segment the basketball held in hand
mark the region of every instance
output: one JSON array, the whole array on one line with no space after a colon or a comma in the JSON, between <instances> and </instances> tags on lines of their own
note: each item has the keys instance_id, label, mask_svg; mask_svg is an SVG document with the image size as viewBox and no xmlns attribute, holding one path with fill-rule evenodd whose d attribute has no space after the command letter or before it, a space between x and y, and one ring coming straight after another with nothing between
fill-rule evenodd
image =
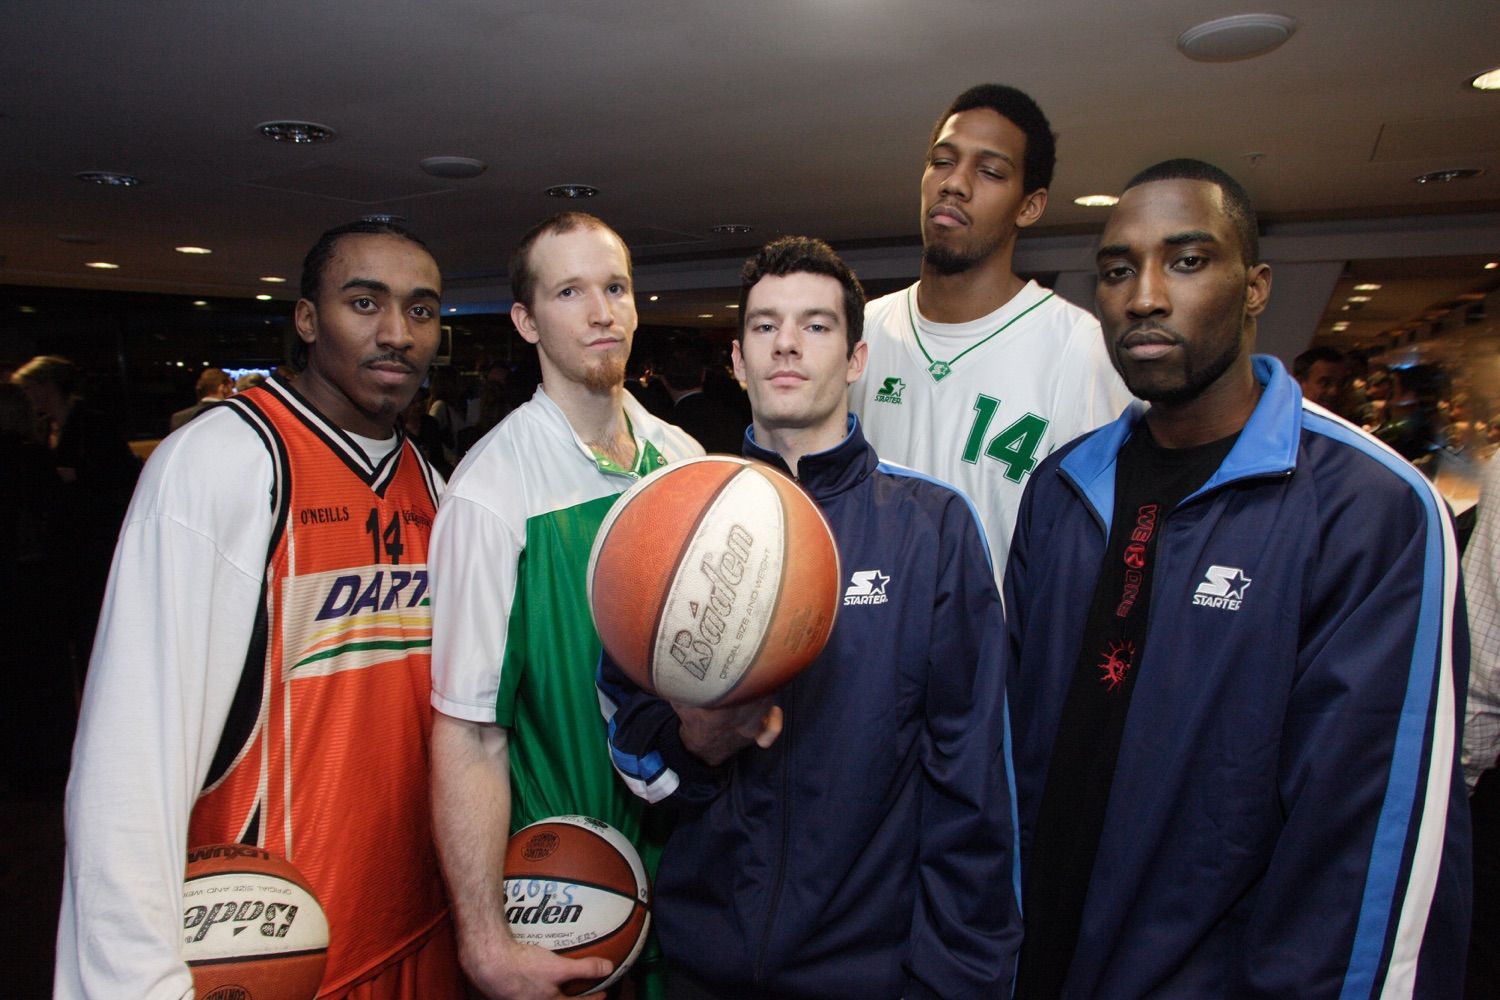
<instances>
[{"instance_id":1,"label":"basketball held in hand","mask_svg":"<svg viewBox=\"0 0 1500 1000\"><path fill-rule=\"evenodd\" d=\"M329 927L324 912L306 878L289 862L261 848L239 844L217 844L190 849L185 877L181 955L191 970L197 1000L313 1000L323 977L329 940Z\"/></svg>"},{"instance_id":2,"label":"basketball held in hand","mask_svg":"<svg viewBox=\"0 0 1500 1000\"><path fill-rule=\"evenodd\" d=\"M557 816L526 826L512 835L507 845L504 874L506 916L513 938L520 942L538 946L570 958L603 957L613 964L613 972L603 980L565 983L561 991L570 996L601 992L620 979L639 955L649 930L650 889L644 867L632 844L612 826L585 816Z\"/></svg>"},{"instance_id":3,"label":"basketball held in hand","mask_svg":"<svg viewBox=\"0 0 1500 1000\"><path fill-rule=\"evenodd\" d=\"M711 456L665 466L638 482L615 502L596 536L588 570L589 600L595 626L608 653L638 686L674 702L699 707L720 707L753 701L788 683L822 651L832 630L839 601L840 562L831 530L818 508L794 481L763 463L724 456Z\"/></svg>"}]
</instances>

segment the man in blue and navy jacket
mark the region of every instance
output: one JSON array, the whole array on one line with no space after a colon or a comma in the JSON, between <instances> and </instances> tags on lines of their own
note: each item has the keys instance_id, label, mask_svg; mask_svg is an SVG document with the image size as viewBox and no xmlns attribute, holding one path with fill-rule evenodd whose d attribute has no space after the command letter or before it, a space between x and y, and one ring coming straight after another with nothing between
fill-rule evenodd
<instances>
[{"instance_id":1,"label":"man in blue and navy jacket","mask_svg":"<svg viewBox=\"0 0 1500 1000\"><path fill-rule=\"evenodd\" d=\"M746 264L741 295L742 330L732 350L737 375L747 386L753 418L744 453L794 475L825 513L838 545L847 593L827 648L806 670L767 700L741 708L696 711L645 696L605 657L599 680L616 768L638 795L678 805L679 821L663 852L651 910L669 966L669 998L798 998L880 1000L1006 996L1012 980L1020 926L1004 707L1006 646L1000 605L978 516L961 492L908 470L881 464L847 409L847 387L864 369L863 292L846 266L820 241L794 237L771 243Z\"/></svg>"},{"instance_id":2,"label":"man in blue and navy jacket","mask_svg":"<svg viewBox=\"0 0 1500 1000\"><path fill-rule=\"evenodd\" d=\"M1459 997L1469 910L1467 812L1456 747L1468 656L1454 538L1445 506L1428 481L1386 447L1302 397L1278 361L1249 353L1270 289L1269 266L1259 262L1253 210L1238 183L1211 165L1179 159L1148 168L1128 185L1100 240L1097 303L1108 351L1133 395L1149 402L1053 454L1034 474L1022 504L1004 586L1014 660L1010 682L1026 914L1017 998Z\"/></svg>"}]
</instances>

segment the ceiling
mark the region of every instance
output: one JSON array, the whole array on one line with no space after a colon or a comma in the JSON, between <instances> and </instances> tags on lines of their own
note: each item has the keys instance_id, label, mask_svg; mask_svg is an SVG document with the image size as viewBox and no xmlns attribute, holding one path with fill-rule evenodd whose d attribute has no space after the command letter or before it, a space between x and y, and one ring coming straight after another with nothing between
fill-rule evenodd
<instances>
[{"instance_id":1,"label":"ceiling","mask_svg":"<svg viewBox=\"0 0 1500 1000\"><path fill-rule=\"evenodd\" d=\"M1287 0L1267 8L1299 22L1293 38L1263 58L1233 63L1193 63L1175 49L1177 35L1203 20L1261 9L1222 0L987 2L976 0L763 0L753 3L457 0L226 4L166 0L150 3L9 2L0 59L0 283L237 296L265 293L291 301L301 256L321 230L371 212L396 212L429 241L443 270L450 304L504 298L504 259L522 232L564 204L542 195L550 184L586 182L603 193L581 204L624 233L641 264L674 263L661 274L732 259L781 232L817 234L844 248L908 244L917 238L917 184L931 122L955 93L981 80L1015 83L1039 99L1059 136L1059 165L1039 236L1092 232L1103 211L1073 206L1076 195L1116 191L1134 170L1170 155L1205 157L1241 177L1268 221L1500 211L1500 94L1473 91L1467 79L1500 63L1500 5L1490 0ZM734 299L724 283L690 292L643 270L641 307L648 322L687 322ZM334 142L304 147L261 139L257 123L290 117L337 129ZM429 177L417 164L434 154L479 158L489 169L468 181ZM1475 180L1418 186L1415 175L1452 166L1484 169ZM133 189L80 183L75 173L114 170L142 178ZM749 235L714 235L724 222L754 227ZM211 247L209 257L174 253L177 245ZM121 265L106 273L83 267L96 259ZM292 278L285 286L261 284L264 274Z\"/></svg>"}]
</instances>

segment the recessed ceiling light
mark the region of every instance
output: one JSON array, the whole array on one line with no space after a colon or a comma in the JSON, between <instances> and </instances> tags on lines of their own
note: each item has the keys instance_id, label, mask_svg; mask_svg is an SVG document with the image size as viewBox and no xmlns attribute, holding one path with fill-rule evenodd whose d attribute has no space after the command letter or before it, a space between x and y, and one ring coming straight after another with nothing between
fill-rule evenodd
<instances>
[{"instance_id":1,"label":"recessed ceiling light","mask_svg":"<svg viewBox=\"0 0 1500 1000\"><path fill-rule=\"evenodd\" d=\"M200 299L192 301L192 305L196 307L206 307L209 303L205 300Z\"/></svg>"},{"instance_id":2,"label":"recessed ceiling light","mask_svg":"<svg viewBox=\"0 0 1500 1000\"><path fill-rule=\"evenodd\" d=\"M140 179L134 176L114 171L86 171L75 174L76 178L82 181L106 186L127 187L137 186L141 183Z\"/></svg>"},{"instance_id":3,"label":"recessed ceiling light","mask_svg":"<svg viewBox=\"0 0 1500 1000\"><path fill-rule=\"evenodd\" d=\"M1366 295L1355 295L1347 297L1346 301L1350 303L1363 303L1371 301L1371 297Z\"/></svg>"},{"instance_id":4,"label":"recessed ceiling light","mask_svg":"<svg viewBox=\"0 0 1500 1000\"><path fill-rule=\"evenodd\" d=\"M595 197L600 193L599 189L590 185L578 183L567 183L549 187L544 190L544 194L549 197L558 198L578 199Z\"/></svg>"},{"instance_id":5,"label":"recessed ceiling light","mask_svg":"<svg viewBox=\"0 0 1500 1000\"><path fill-rule=\"evenodd\" d=\"M712 318L713 314L711 313L701 313L696 315L700 318Z\"/></svg>"},{"instance_id":6,"label":"recessed ceiling light","mask_svg":"<svg viewBox=\"0 0 1500 1000\"><path fill-rule=\"evenodd\" d=\"M1351 324L1347 321L1340 321L1333 324L1331 329L1335 332L1342 332L1348 329Z\"/></svg>"},{"instance_id":7,"label":"recessed ceiling light","mask_svg":"<svg viewBox=\"0 0 1500 1000\"><path fill-rule=\"evenodd\" d=\"M273 296L265 293L255 295L255 299L261 301L268 301L272 300Z\"/></svg>"},{"instance_id":8,"label":"recessed ceiling light","mask_svg":"<svg viewBox=\"0 0 1500 1000\"><path fill-rule=\"evenodd\" d=\"M20 313L29 315L38 313L36 307L28 305L23 305L18 308Z\"/></svg>"},{"instance_id":9,"label":"recessed ceiling light","mask_svg":"<svg viewBox=\"0 0 1500 1000\"><path fill-rule=\"evenodd\" d=\"M1120 199L1116 196L1104 194L1084 195L1074 199L1074 204L1084 207L1111 207L1117 204Z\"/></svg>"},{"instance_id":10,"label":"recessed ceiling light","mask_svg":"<svg viewBox=\"0 0 1500 1000\"><path fill-rule=\"evenodd\" d=\"M737 310L739 307L738 303L727 303L725 306L726 309Z\"/></svg>"},{"instance_id":11,"label":"recessed ceiling light","mask_svg":"<svg viewBox=\"0 0 1500 1000\"><path fill-rule=\"evenodd\" d=\"M1479 168L1452 168L1430 172L1420 175L1413 179L1419 184L1440 183L1445 183L1457 180L1470 179L1481 175L1484 171Z\"/></svg>"},{"instance_id":12,"label":"recessed ceiling light","mask_svg":"<svg viewBox=\"0 0 1500 1000\"><path fill-rule=\"evenodd\" d=\"M181 360L175 361L175 366L181 368L185 367L185 362Z\"/></svg>"},{"instance_id":13,"label":"recessed ceiling light","mask_svg":"<svg viewBox=\"0 0 1500 1000\"><path fill-rule=\"evenodd\" d=\"M738 224L721 224L712 226L712 232L725 235L740 235L752 232L752 227L748 225Z\"/></svg>"},{"instance_id":14,"label":"recessed ceiling light","mask_svg":"<svg viewBox=\"0 0 1500 1000\"><path fill-rule=\"evenodd\" d=\"M1473 88L1485 91L1493 91L1500 90L1500 67L1478 75L1470 80L1470 84Z\"/></svg>"},{"instance_id":15,"label":"recessed ceiling light","mask_svg":"<svg viewBox=\"0 0 1500 1000\"><path fill-rule=\"evenodd\" d=\"M448 310L450 314L457 312L457 306L450 306Z\"/></svg>"},{"instance_id":16,"label":"recessed ceiling light","mask_svg":"<svg viewBox=\"0 0 1500 1000\"><path fill-rule=\"evenodd\" d=\"M310 144L330 141L337 137L337 132L330 127L312 122L290 120L267 121L256 126L257 132L269 140L297 144Z\"/></svg>"},{"instance_id":17,"label":"recessed ceiling light","mask_svg":"<svg viewBox=\"0 0 1500 1000\"><path fill-rule=\"evenodd\" d=\"M1273 51L1289 39L1296 29L1298 23L1292 18L1274 14L1255 13L1228 16L1199 24L1183 32L1177 39L1177 47L1186 57L1203 62L1227 62L1252 58Z\"/></svg>"},{"instance_id":18,"label":"recessed ceiling light","mask_svg":"<svg viewBox=\"0 0 1500 1000\"><path fill-rule=\"evenodd\" d=\"M1492 261L1486 263L1483 269L1492 270L1500 268L1500 261Z\"/></svg>"},{"instance_id":19,"label":"recessed ceiling light","mask_svg":"<svg viewBox=\"0 0 1500 1000\"><path fill-rule=\"evenodd\" d=\"M99 261L88 262L84 265L91 268L106 270L119 269L121 266L115 263Z\"/></svg>"},{"instance_id":20,"label":"recessed ceiling light","mask_svg":"<svg viewBox=\"0 0 1500 1000\"><path fill-rule=\"evenodd\" d=\"M1354 291L1359 292L1368 292L1380 290L1383 286L1378 283L1361 283L1354 286Z\"/></svg>"},{"instance_id":21,"label":"recessed ceiling light","mask_svg":"<svg viewBox=\"0 0 1500 1000\"><path fill-rule=\"evenodd\" d=\"M654 294L649 296L649 301L654 302L659 300L659 295ZM1495 265L1486 265L1492 267Z\"/></svg>"},{"instance_id":22,"label":"recessed ceiling light","mask_svg":"<svg viewBox=\"0 0 1500 1000\"><path fill-rule=\"evenodd\" d=\"M421 160L419 164L422 170L433 176L454 179L465 179L475 177L483 173L488 167L484 161L468 157L458 156L432 156Z\"/></svg>"},{"instance_id":23,"label":"recessed ceiling light","mask_svg":"<svg viewBox=\"0 0 1500 1000\"><path fill-rule=\"evenodd\" d=\"M374 223L395 224L399 225L404 224L407 220L405 216L389 213L372 213L361 216L361 221Z\"/></svg>"},{"instance_id":24,"label":"recessed ceiling light","mask_svg":"<svg viewBox=\"0 0 1500 1000\"><path fill-rule=\"evenodd\" d=\"M281 284L286 283L287 279L285 277L275 276L263 276L258 279L263 283Z\"/></svg>"},{"instance_id":25,"label":"recessed ceiling light","mask_svg":"<svg viewBox=\"0 0 1500 1000\"><path fill-rule=\"evenodd\" d=\"M211 249L197 246L179 246L174 248L176 252L191 255L207 255L213 252Z\"/></svg>"}]
</instances>

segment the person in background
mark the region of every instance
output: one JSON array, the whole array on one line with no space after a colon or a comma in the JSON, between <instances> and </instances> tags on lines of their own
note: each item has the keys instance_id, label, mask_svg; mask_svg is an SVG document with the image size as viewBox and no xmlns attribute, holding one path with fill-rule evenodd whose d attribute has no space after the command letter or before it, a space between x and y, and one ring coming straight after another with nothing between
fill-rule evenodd
<instances>
[{"instance_id":1,"label":"person in background","mask_svg":"<svg viewBox=\"0 0 1500 1000\"><path fill-rule=\"evenodd\" d=\"M672 408L666 418L686 431L710 453L739 454L748 420L743 420L736 408L726 405L705 389L705 374L709 353L709 346L695 339L683 339L671 345L659 370L661 381L672 399Z\"/></svg>"},{"instance_id":2,"label":"person in background","mask_svg":"<svg viewBox=\"0 0 1500 1000\"><path fill-rule=\"evenodd\" d=\"M230 397L235 391L235 382L221 368L205 368L196 381L197 404L172 413L169 430L175 431L200 414L208 407Z\"/></svg>"},{"instance_id":3,"label":"person in background","mask_svg":"<svg viewBox=\"0 0 1500 1000\"><path fill-rule=\"evenodd\" d=\"M11 380L21 387L41 420L55 471L63 487L57 493L56 523L61 536L68 538L67 552L57 551L56 558L67 560L67 571L58 577L59 590L54 594L71 653L74 682L79 692L90 658L110 564L121 522L141 467L119 430L119 420L93 405L82 395L81 374L73 362L58 356L38 356L16 371Z\"/></svg>"},{"instance_id":4,"label":"person in background","mask_svg":"<svg viewBox=\"0 0 1500 1000\"><path fill-rule=\"evenodd\" d=\"M248 372L235 381L235 393L242 392L265 383L267 377L259 372Z\"/></svg>"},{"instance_id":5,"label":"person in background","mask_svg":"<svg viewBox=\"0 0 1500 1000\"><path fill-rule=\"evenodd\" d=\"M0 643L0 677L5 677L6 695L0 702L0 744L7 790L30 799L55 799L63 791L76 717L76 698L64 630L56 626L55 601L72 567L61 557L71 540L57 534L58 493L62 490L47 449L38 439L31 405L20 386L0 381L0 539L0 604L9 616L5 642Z\"/></svg>"},{"instance_id":6,"label":"person in background","mask_svg":"<svg viewBox=\"0 0 1500 1000\"><path fill-rule=\"evenodd\" d=\"M1304 397L1334 413L1342 415L1341 406L1347 378L1346 357L1336 349L1328 347L1315 347L1301 353L1294 359L1292 373L1299 385Z\"/></svg>"},{"instance_id":7,"label":"person in background","mask_svg":"<svg viewBox=\"0 0 1500 1000\"><path fill-rule=\"evenodd\" d=\"M1471 641L1471 665L1464 721L1462 763L1471 799L1474 857L1474 916L1468 958L1466 997L1476 1000L1500 995L1500 771L1495 767L1500 757L1500 461L1490 460L1485 471L1474 530L1463 556L1464 590Z\"/></svg>"}]
</instances>

